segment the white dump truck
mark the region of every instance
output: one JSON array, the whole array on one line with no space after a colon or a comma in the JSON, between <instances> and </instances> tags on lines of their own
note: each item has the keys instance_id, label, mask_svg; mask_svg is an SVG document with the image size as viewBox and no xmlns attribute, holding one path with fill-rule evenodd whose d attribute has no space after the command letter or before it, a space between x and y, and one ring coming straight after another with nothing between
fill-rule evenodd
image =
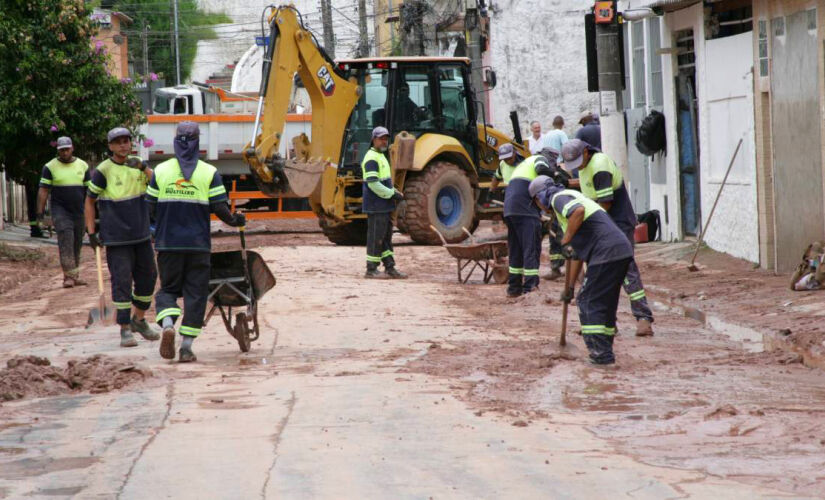
<instances>
[{"instance_id":1,"label":"white dump truck","mask_svg":"<svg viewBox=\"0 0 825 500\"><path fill-rule=\"evenodd\" d=\"M153 100L154 114L149 115L139 131L145 139L137 144L136 154L153 166L174 156L173 141L177 124L182 121L193 121L199 123L201 132L200 145L202 159L217 167L228 190L234 188L245 191L256 190L253 179L245 177L250 171L240 155L252 138L257 100L257 94L230 94L221 89L194 85L182 85L158 89ZM288 114L281 154L287 156L286 146L290 144L292 138L301 134L311 135L311 114ZM247 207L269 203L275 207L285 207L285 202L263 198L259 201L248 203Z\"/></svg>"}]
</instances>

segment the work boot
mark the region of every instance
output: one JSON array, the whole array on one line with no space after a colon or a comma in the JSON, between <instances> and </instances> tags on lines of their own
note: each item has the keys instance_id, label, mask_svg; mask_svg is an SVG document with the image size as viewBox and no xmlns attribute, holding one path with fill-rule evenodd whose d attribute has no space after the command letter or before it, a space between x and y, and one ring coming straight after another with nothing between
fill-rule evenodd
<instances>
[{"instance_id":1,"label":"work boot","mask_svg":"<svg viewBox=\"0 0 825 500\"><path fill-rule=\"evenodd\" d=\"M181 363L193 362L197 361L197 358L191 349L192 348L181 347L179 350L179 357L178 361Z\"/></svg>"},{"instance_id":2,"label":"work boot","mask_svg":"<svg viewBox=\"0 0 825 500\"><path fill-rule=\"evenodd\" d=\"M46 239L48 238L39 227L35 227L33 226L30 231L30 237L33 238L37 238Z\"/></svg>"},{"instance_id":3,"label":"work boot","mask_svg":"<svg viewBox=\"0 0 825 500\"><path fill-rule=\"evenodd\" d=\"M136 316L132 316L130 323L130 331L139 333L145 340L155 341L159 339L160 337L157 331L152 328L147 322L145 318L138 320Z\"/></svg>"},{"instance_id":4,"label":"work boot","mask_svg":"<svg viewBox=\"0 0 825 500\"><path fill-rule=\"evenodd\" d=\"M175 335L176 333L174 327L169 326L163 329L161 336L161 341L159 351L162 358L172 360L175 356Z\"/></svg>"},{"instance_id":5,"label":"work boot","mask_svg":"<svg viewBox=\"0 0 825 500\"><path fill-rule=\"evenodd\" d=\"M407 279L407 275L399 271L394 267L385 270L387 276L392 279Z\"/></svg>"},{"instance_id":6,"label":"work boot","mask_svg":"<svg viewBox=\"0 0 825 500\"><path fill-rule=\"evenodd\" d=\"M137 341L132 334L128 326L122 325L120 331L120 335L121 339L120 344L121 347L134 347L138 345Z\"/></svg>"},{"instance_id":7,"label":"work boot","mask_svg":"<svg viewBox=\"0 0 825 500\"><path fill-rule=\"evenodd\" d=\"M87 284L88 283L76 277L73 277L72 279L74 283L74 286L86 286Z\"/></svg>"},{"instance_id":8,"label":"work boot","mask_svg":"<svg viewBox=\"0 0 825 500\"><path fill-rule=\"evenodd\" d=\"M376 269L367 269L367 270L364 275L364 278L369 279L378 279L383 278L382 273L381 273Z\"/></svg>"},{"instance_id":9,"label":"work boot","mask_svg":"<svg viewBox=\"0 0 825 500\"><path fill-rule=\"evenodd\" d=\"M648 337L654 335L652 328L652 322L647 319L641 319L637 321L636 337Z\"/></svg>"},{"instance_id":10,"label":"work boot","mask_svg":"<svg viewBox=\"0 0 825 500\"><path fill-rule=\"evenodd\" d=\"M65 276L62 284L63 288L72 288L75 284L75 280L69 276Z\"/></svg>"},{"instance_id":11,"label":"work boot","mask_svg":"<svg viewBox=\"0 0 825 500\"><path fill-rule=\"evenodd\" d=\"M547 273L542 276L542 279L552 281L557 279L563 276L563 273L558 269L554 268L549 272Z\"/></svg>"}]
</instances>

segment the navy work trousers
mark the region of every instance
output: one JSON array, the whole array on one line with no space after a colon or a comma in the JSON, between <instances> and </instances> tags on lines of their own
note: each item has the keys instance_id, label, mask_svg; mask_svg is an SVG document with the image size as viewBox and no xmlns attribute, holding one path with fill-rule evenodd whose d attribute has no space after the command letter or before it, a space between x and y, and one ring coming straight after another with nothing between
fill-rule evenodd
<instances>
[{"instance_id":1,"label":"navy work trousers","mask_svg":"<svg viewBox=\"0 0 825 500\"><path fill-rule=\"evenodd\" d=\"M539 268L541 248L541 223L538 217L522 216L508 216L503 219L508 229L509 276L507 293L511 296L515 296L532 291L538 287L539 281Z\"/></svg>"}]
</instances>

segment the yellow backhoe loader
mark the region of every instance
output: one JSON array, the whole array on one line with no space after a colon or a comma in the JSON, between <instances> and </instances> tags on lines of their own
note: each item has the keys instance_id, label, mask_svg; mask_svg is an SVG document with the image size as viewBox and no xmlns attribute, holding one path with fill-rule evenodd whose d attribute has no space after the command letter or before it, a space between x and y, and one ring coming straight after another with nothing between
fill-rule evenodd
<instances>
[{"instance_id":1,"label":"yellow backhoe loader","mask_svg":"<svg viewBox=\"0 0 825 500\"><path fill-rule=\"evenodd\" d=\"M435 226L449 242L459 242L467 237L462 227L474 230L479 220L500 214L500 208L490 208L479 202L498 164L497 146L512 141L519 155L530 156L525 147L477 119L477 104L470 82L470 60L464 58L396 57L332 61L309 30L305 28L299 12L293 6L274 7L269 17L270 37L264 60L263 75L252 142L243 153L259 188L266 194L307 196L326 236L337 244L364 244L367 216L361 212L362 184L360 162L370 146L372 128L380 125L388 128L393 138L390 153L394 184L407 198L398 208L396 225L418 243L436 244L440 241L429 225ZM309 94L312 106L311 142L304 134L293 139L287 158L278 154L296 73Z\"/></svg>"}]
</instances>

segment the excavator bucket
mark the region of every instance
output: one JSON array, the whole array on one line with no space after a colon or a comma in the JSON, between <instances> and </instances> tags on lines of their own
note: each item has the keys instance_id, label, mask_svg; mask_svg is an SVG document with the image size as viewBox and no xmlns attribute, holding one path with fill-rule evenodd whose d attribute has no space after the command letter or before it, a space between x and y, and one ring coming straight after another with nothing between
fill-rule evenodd
<instances>
[{"instance_id":1,"label":"excavator bucket","mask_svg":"<svg viewBox=\"0 0 825 500\"><path fill-rule=\"evenodd\" d=\"M297 159L290 159L285 161L284 166L284 173L288 181L290 190L296 195L300 197L308 197L315 189L320 181L320 177L326 167L327 163L321 160L311 160L306 161Z\"/></svg>"}]
</instances>

